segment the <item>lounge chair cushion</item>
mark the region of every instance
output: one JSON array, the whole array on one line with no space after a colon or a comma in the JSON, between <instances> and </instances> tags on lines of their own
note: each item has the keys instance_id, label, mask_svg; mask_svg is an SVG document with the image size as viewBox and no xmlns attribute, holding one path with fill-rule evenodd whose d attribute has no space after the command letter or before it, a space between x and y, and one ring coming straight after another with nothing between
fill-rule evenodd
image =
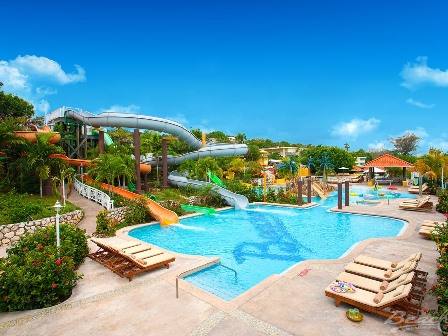
<instances>
[{"instance_id":1,"label":"lounge chair cushion","mask_svg":"<svg viewBox=\"0 0 448 336\"><path fill-rule=\"evenodd\" d=\"M384 293L382 292L378 292L380 293L377 293L373 299L374 303L379 304L384 297Z\"/></svg>"},{"instance_id":2,"label":"lounge chair cushion","mask_svg":"<svg viewBox=\"0 0 448 336\"><path fill-rule=\"evenodd\" d=\"M394 297L398 296L402 294L405 288L405 285L403 285L399 286L396 290L395 289L393 295Z\"/></svg>"},{"instance_id":3,"label":"lounge chair cushion","mask_svg":"<svg viewBox=\"0 0 448 336\"><path fill-rule=\"evenodd\" d=\"M383 281L380 286L380 289L384 291L385 290L386 290L389 284L389 282L387 281Z\"/></svg>"},{"instance_id":4,"label":"lounge chair cushion","mask_svg":"<svg viewBox=\"0 0 448 336\"><path fill-rule=\"evenodd\" d=\"M386 278L390 278L393 272L393 271L394 270L390 269L388 270L384 273L384 277Z\"/></svg>"}]
</instances>

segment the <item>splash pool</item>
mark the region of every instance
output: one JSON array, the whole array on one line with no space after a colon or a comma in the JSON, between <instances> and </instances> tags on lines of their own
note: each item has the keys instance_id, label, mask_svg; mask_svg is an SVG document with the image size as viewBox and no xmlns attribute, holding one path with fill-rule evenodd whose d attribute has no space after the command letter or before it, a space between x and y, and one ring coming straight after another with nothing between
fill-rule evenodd
<instances>
[{"instance_id":1,"label":"splash pool","mask_svg":"<svg viewBox=\"0 0 448 336\"><path fill-rule=\"evenodd\" d=\"M226 300L231 300L271 275L281 273L298 262L309 259L330 259L339 258L358 242L372 237L390 237L397 236L406 224L402 221L390 218L331 212L327 210L336 204L336 197L333 195L312 208L302 209L263 205L252 205L244 210L227 210L210 215L203 215L182 219L180 224L163 227L157 224L137 228L130 231L130 236L177 252L187 254L220 257L221 263L192 274L184 279Z\"/></svg>"}]
</instances>

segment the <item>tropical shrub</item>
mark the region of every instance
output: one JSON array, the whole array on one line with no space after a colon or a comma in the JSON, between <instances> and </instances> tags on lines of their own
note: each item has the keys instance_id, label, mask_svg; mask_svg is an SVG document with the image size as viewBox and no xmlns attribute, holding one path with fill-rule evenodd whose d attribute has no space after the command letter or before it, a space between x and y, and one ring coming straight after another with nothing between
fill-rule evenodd
<instances>
[{"instance_id":1,"label":"tropical shrub","mask_svg":"<svg viewBox=\"0 0 448 336\"><path fill-rule=\"evenodd\" d=\"M440 190L438 194L438 203L436 206L436 210L440 212L445 214L448 213L448 190Z\"/></svg>"},{"instance_id":2,"label":"tropical shrub","mask_svg":"<svg viewBox=\"0 0 448 336\"><path fill-rule=\"evenodd\" d=\"M108 215L108 214L107 210L103 210L99 211L96 217L96 234L100 235L109 236L113 235L114 234L114 230L113 229L116 225Z\"/></svg>"},{"instance_id":3,"label":"tropical shrub","mask_svg":"<svg viewBox=\"0 0 448 336\"><path fill-rule=\"evenodd\" d=\"M87 238L84 230L69 224L60 224L60 254L69 257L74 261L75 268L77 267L82 263L89 252L87 242ZM24 259L29 250L39 250L39 248L47 246L56 246L56 231L55 226L49 226L25 235L13 246L8 251L8 255L15 255Z\"/></svg>"},{"instance_id":4,"label":"tropical shrub","mask_svg":"<svg viewBox=\"0 0 448 336\"><path fill-rule=\"evenodd\" d=\"M87 241L85 234L81 229L67 224L61 226L61 248L57 251L56 244L55 230L53 226L44 228L30 234L24 235L17 244L8 250L8 256L0 261L0 312L35 309L47 307L57 304L69 298L76 283L81 276L76 272L76 268L81 264L88 252Z\"/></svg>"},{"instance_id":5,"label":"tropical shrub","mask_svg":"<svg viewBox=\"0 0 448 336\"><path fill-rule=\"evenodd\" d=\"M13 192L9 192L4 194L0 194L0 225L4 224L8 224L39 219L56 215L52 207L56 201L56 197L47 197L41 198L34 195L24 194L20 194ZM79 208L68 202L67 201L65 206L61 209L61 213L65 213L73 211Z\"/></svg>"},{"instance_id":6,"label":"tropical shrub","mask_svg":"<svg viewBox=\"0 0 448 336\"><path fill-rule=\"evenodd\" d=\"M437 282L431 289L433 295L436 297L438 305L437 309L432 311L432 315L439 319L441 329L445 335L448 331L448 322L446 319L446 314L448 311L448 252L447 248L448 244L448 222L441 225L437 225L433 233L432 238L436 243L439 254L437 261Z\"/></svg>"}]
</instances>

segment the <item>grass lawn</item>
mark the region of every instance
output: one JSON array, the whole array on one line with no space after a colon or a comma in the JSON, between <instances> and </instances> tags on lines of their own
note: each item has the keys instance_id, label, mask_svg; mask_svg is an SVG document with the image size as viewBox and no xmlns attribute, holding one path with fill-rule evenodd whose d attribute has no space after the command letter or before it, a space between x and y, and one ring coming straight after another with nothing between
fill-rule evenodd
<instances>
[{"instance_id":1,"label":"grass lawn","mask_svg":"<svg viewBox=\"0 0 448 336\"><path fill-rule=\"evenodd\" d=\"M0 193L0 225L9 224L25 221L41 219L41 218L50 217L55 215L55 211L52 207L58 198L56 196L52 196L40 198L39 195L8 193ZM61 213L67 213L79 209L79 208L67 201L66 206L61 209Z\"/></svg>"}]
</instances>

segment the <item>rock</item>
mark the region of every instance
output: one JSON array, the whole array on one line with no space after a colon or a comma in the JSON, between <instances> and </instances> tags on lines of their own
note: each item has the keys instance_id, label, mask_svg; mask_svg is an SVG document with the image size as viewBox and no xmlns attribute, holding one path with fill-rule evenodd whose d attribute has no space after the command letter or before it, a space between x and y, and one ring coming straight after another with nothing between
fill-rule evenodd
<instances>
[{"instance_id":1,"label":"rock","mask_svg":"<svg viewBox=\"0 0 448 336\"><path fill-rule=\"evenodd\" d=\"M20 240L20 236L16 235L18 236L15 236L11 238L11 242L16 242Z\"/></svg>"},{"instance_id":2,"label":"rock","mask_svg":"<svg viewBox=\"0 0 448 336\"><path fill-rule=\"evenodd\" d=\"M20 228L16 231L16 235L23 235L25 233L25 229L24 228Z\"/></svg>"},{"instance_id":3,"label":"rock","mask_svg":"<svg viewBox=\"0 0 448 336\"><path fill-rule=\"evenodd\" d=\"M13 235L15 235L13 231L11 231L5 234L6 239L7 238L11 238L15 236Z\"/></svg>"}]
</instances>

